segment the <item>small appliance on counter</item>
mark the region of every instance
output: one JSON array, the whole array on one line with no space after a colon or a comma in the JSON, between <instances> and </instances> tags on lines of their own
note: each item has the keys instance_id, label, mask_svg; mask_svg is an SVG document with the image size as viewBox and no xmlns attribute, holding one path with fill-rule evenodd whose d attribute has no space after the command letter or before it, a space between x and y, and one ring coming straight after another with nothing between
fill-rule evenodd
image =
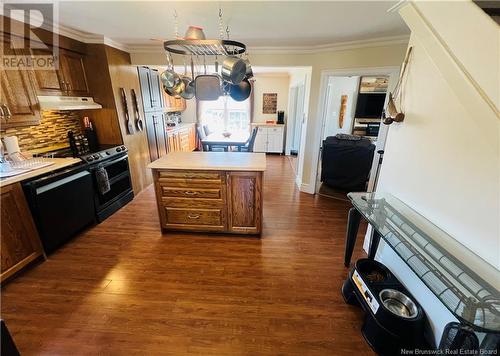
<instances>
[{"instance_id":1,"label":"small appliance on counter","mask_svg":"<svg viewBox=\"0 0 500 356\"><path fill-rule=\"evenodd\" d=\"M354 268L350 271L349 275L342 288L343 297L348 304L361 306L365 313L365 319L362 329L362 334L369 345L380 355L400 355L402 349L410 350L419 349L430 349L431 347L424 337L424 329L426 321L426 316L423 310L412 295L408 291L390 271L387 267L377 261L369 259L360 259L356 263Z\"/></svg>"},{"instance_id":2,"label":"small appliance on counter","mask_svg":"<svg viewBox=\"0 0 500 356\"><path fill-rule=\"evenodd\" d=\"M284 115L285 115L284 111L277 111L277 124L282 124L280 125L284 124Z\"/></svg>"},{"instance_id":3,"label":"small appliance on counter","mask_svg":"<svg viewBox=\"0 0 500 356\"><path fill-rule=\"evenodd\" d=\"M178 112L175 112L171 113L167 113L166 116L166 126L170 128L172 127L176 127L178 125L182 122L181 118L181 114Z\"/></svg>"}]
</instances>

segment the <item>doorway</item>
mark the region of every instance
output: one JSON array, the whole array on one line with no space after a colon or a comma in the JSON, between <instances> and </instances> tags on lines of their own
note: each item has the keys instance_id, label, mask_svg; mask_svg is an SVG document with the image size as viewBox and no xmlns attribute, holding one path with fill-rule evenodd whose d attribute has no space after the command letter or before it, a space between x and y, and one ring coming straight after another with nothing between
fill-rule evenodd
<instances>
[{"instance_id":1,"label":"doorway","mask_svg":"<svg viewBox=\"0 0 500 356\"><path fill-rule=\"evenodd\" d=\"M385 67L381 68L344 70L338 71L326 71L322 73L319 108L320 120L317 129L318 155L316 156L317 160L313 165L312 180L315 184L314 192L322 194L321 190L322 184L321 179L323 142L327 137L339 134L346 134L362 136L369 136L365 133L360 133L360 127L364 120L356 111L356 105L361 98L360 94L361 82L370 77L375 78L386 78L387 82L382 101L384 107L389 92L393 89L398 79L399 67ZM388 126L380 124L375 133L371 133L371 138L375 147L373 161L366 163L371 168L367 187L368 191L373 191L375 176L378 167L379 157L378 151L384 149ZM341 197L345 198L345 193L340 193ZM333 196L337 195L337 191L333 191ZM381 113L376 120L380 121Z\"/></svg>"},{"instance_id":2,"label":"doorway","mask_svg":"<svg viewBox=\"0 0 500 356\"><path fill-rule=\"evenodd\" d=\"M295 175L298 173L298 159L300 148L302 132L302 128L304 121L304 112L305 90L305 83L302 82L297 85L290 88L289 101L289 120L290 128L288 132L289 136L287 143L286 154L290 156L290 161L294 169Z\"/></svg>"}]
</instances>

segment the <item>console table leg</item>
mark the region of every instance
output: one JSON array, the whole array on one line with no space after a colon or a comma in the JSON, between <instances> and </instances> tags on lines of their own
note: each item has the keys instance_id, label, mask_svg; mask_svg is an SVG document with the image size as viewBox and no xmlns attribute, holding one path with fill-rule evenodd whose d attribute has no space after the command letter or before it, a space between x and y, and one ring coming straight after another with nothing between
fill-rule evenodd
<instances>
[{"instance_id":1,"label":"console table leg","mask_svg":"<svg viewBox=\"0 0 500 356\"><path fill-rule=\"evenodd\" d=\"M351 208L349 211L346 238L345 252L345 256L344 263L345 267L349 267L355 244L360 223L361 215L355 208Z\"/></svg>"},{"instance_id":2,"label":"console table leg","mask_svg":"<svg viewBox=\"0 0 500 356\"><path fill-rule=\"evenodd\" d=\"M368 252L368 258L370 259L374 259L379 243L381 235L374 229L373 228L373 232Z\"/></svg>"}]
</instances>

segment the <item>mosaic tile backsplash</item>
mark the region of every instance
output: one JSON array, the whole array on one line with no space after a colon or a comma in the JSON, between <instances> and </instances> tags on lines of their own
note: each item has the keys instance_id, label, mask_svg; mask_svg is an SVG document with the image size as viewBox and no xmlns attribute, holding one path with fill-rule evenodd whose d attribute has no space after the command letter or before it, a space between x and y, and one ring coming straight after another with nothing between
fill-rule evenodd
<instances>
[{"instance_id":1,"label":"mosaic tile backsplash","mask_svg":"<svg viewBox=\"0 0 500 356\"><path fill-rule=\"evenodd\" d=\"M14 128L7 129L0 132L0 137L17 135L21 151L28 151L36 149L41 149L55 145L60 144L68 143L67 132L72 131L76 133L83 133L81 127L79 114L75 111L43 111L41 123L38 125Z\"/></svg>"}]
</instances>

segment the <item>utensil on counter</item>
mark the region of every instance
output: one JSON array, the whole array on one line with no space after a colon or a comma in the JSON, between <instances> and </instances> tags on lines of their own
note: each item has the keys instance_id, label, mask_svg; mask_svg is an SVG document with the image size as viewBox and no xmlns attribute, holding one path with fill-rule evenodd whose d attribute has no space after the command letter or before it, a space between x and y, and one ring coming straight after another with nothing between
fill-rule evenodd
<instances>
[{"instance_id":1,"label":"utensil on counter","mask_svg":"<svg viewBox=\"0 0 500 356\"><path fill-rule=\"evenodd\" d=\"M245 78L246 72L246 66L245 62L241 59L237 57L233 56L227 56L224 60L222 65L221 74L223 79L233 84L238 84Z\"/></svg>"},{"instance_id":2,"label":"utensil on counter","mask_svg":"<svg viewBox=\"0 0 500 356\"><path fill-rule=\"evenodd\" d=\"M144 124L142 119L140 115L138 103L135 91L134 87L133 89L132 87L131 92L132 100L134 108L135 118L135 123L136 127L139 131L143 131L144 127Z\"/></svg>"},{"instance_id":3,"label":"utensil on counter","mask_svg":"<svg viewBox=\"0 0 500 356\"><path fill-rule=\"evenodd\" d=\"M124 110L125 120L126 118L127 132L129 134L133 134L135 133L134 126L132 122L129 117L128 106L126 94L124 88L120 88L121 98L122 96L122 102Z\"/></svg>"}]
</instances>

